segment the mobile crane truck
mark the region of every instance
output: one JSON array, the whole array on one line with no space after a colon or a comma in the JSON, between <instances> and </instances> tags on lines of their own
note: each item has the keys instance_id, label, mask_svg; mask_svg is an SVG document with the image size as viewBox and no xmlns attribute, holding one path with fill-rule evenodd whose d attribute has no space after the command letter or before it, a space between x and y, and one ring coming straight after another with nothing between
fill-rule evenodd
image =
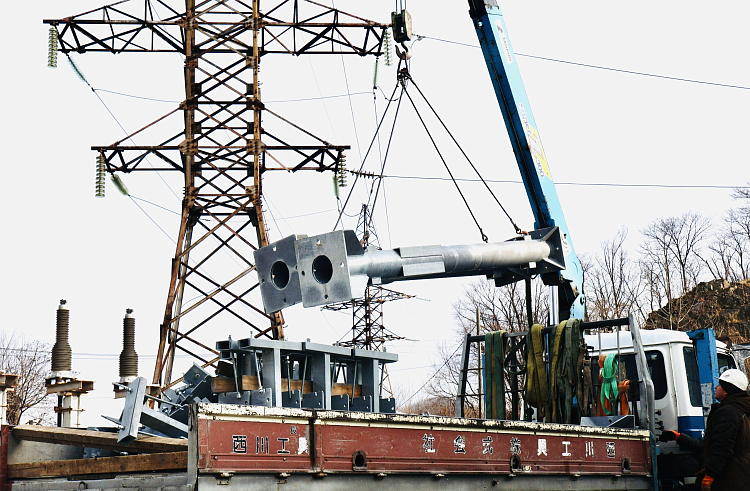
<instances>
[{"instance_id":1,"label":"mobile crane truck","mask_svg":"<svg viewBox=\"0 0 750 491\"><path fill-rule=\"evenodd\" d=\"M290 236L257 251L255 257L265 310L271 313L301 302L308 307L353 299L370 283L484 274L499 286L538 275L555 291L557 318L551 327L534 326L528 333L490 333L485 336L467 336L462 354L463 368L454 417L396 414L394 400L381 397L380 378L384 365L397 359L393 354L297 342L245 339L216 342L222 358L232 366L229 375L211 377L194 366L183 390L163 392L162 414L185 421L187 441L162 438L159 449L180 449L147 472L133 463L140 455L79 459L73 472L71 463L42 462L28 440L51 443L54 437L31 437L32 428L3 428L0 444L0 486L13 490L101 489L130 488L172 490L362 489L467 490L491 489L656 490L690 484L697 457L681 452L675 443L657 444L661 429L700 434L719 370L737 364L722 345L718 348L711 329L685 333L658 331L641 332L633 317L590 323L576 321L585 317L582 271L571 240L500 9L494 0L469 0L470 11L535 217L535 230L507 242L490 244L403 247L388 251L363 249L353 231L336 231L317 236ZM484 343L485 419L464 418L471 344ZM145 452L151 440L137 436L143 393L132 390L125 410L134 424L120 424L131 445L108 443L106 448L132 453ZM610 405L589 403L585 392L597 387L596 355L618 361L621 368L603 376L616 382ZM532 401L523 385L533 376L553 398L564 392L568 397L554 402ZM410 38L410 19L405 11L393 16L397 43ZM70 433L62 441L75 445L84 437ZM587 362L591 365L593 384L585 383ZM630 381L620 392L617 382ZM598 405L604 416L590 411Z\"/></svg>"}]
</instances>

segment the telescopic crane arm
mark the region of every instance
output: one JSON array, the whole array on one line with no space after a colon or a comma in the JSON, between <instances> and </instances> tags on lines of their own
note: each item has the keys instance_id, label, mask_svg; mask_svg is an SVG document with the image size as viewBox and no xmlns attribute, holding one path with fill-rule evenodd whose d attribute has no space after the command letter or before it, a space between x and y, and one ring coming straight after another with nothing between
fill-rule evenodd
<instances>
[{"instance_id":1,"label":"telescopic crane arm","mask_svg":"<svg viewBox=\"0 0 750 491\"><path fill-rule=\"evenodd\" d=\"M485 275L500 286L540 274L546 285L557 286L559 319L586 317L582 283L583 277L580 262L574 251L566 223L500 9L494 0L469 0L470 10L505 123L535 218L535 230L524 240L501 243L454 246L423 246L400 248L389 251L365 251L352 231L339 231L312 237L291 236L259 249L254 254L266 313L274 312L300 302L309 307L350 300L361 294L367 284L379 284L402 280L478 275ZM402 30L409 31L408 12L394 18L406 19Z\"/></svg>"},{"instance_id":2,"label":"telescopic crane arm","mask_svg":"<svg viewBox=\"0 0 750 491\"><path fill-rule=\"evenodd\" d=\"M565 270L544 274L543 279L546 285L558 286L560 320L572 317L581 319L585 318L585 301L582 290L583 276L581 265L574 248L529 102L500 8L495 0L469 0L470 12L514 152L535 219L535 229L557 226L561 229L565 254Z\"/></svg>"}]
</instances>

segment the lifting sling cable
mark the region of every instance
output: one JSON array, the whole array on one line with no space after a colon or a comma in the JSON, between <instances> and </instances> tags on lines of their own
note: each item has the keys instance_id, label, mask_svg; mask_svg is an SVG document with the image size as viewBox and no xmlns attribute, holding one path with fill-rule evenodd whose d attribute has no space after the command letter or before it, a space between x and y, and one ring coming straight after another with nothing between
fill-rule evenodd
<instances>
[{"instance_id":1,"label":"lifting sling cable","mask_svg":"<svg viewBox=\"0 0 750 491\"><path fill-rule=\"evenodd\" d=\"M542 332L543 326L539 324L534 324L529 332L527 343L528 352L527 365L526 392L526 402L531 406L537 408L537 421L549 420L551 416L550 403L550 394L548 388L546 368L543 358L544 346Z\"/></svg>"},{"instance_id":2,"label":"lifting sling cable","mask_svg":"<svg viewBox=\"0 0 750 491\"><path fill-rule=\"evenodd\" d=\"M602 370L602 380L600 400L601 406L606 415L611 415L618 396L618 385L617 380L618 362L616 353L611 353L606 356Z\"/></svg>"},{"instance_id":3,"label":"lifting sling cable","mask_svg":"<svg viewBox=\"0 0 750 491\"><path fill-rule=\"evenodd\" d=\"M356 173L354 182L350 188L345 201L338 215L337 220L333 228L334 231L341 220L344 211L352 195L354 187L355 187L363 168L372 148L387 114L391 104L395 100L393 97L398 89L399 84L396 84L390 98L385 110L377 127L374 135L369 145L358 172ZM401 97L397 98L400 104Z\"/></svg>"},{"instance_id":4,"label":"lifting sling cable","mask_svg":"<svg viewBox=\"0 0 750 491\"><path fill-rule=\"evenodd\" d=\"M485 378L486 389L485 394L485 419L506 419L505 408L505 374L504 365L506 349L505 329L491 332L485 334L485 373L487 374Z\"/></svg>"},{"instance_id":5,"label":"lifting sling cable","mask_svg":"<svg viewBox=\"0 0 750 491\"><path fill-rule=\"evenodd\" d=\"M379 176L383 176L385 170L385 166L388 158L398 116L403 94L406 88L402 86L402 91L399 97L395 112L392 126L382 163ZM377 186L374 192L369 193L372 201L370 205L368 197L368 208L374 211L383 178L381 177L377 179Z\"/></svg>"},{"instance_id":6,"label":"lifting sling cable","mask_svg":"<svg viewBox=\"0 0 750 491\"><path fill-rule=\"evenodd\" d=\"M580 345L580 320L576 319L570 319L566 325L564 355L563 356L563 364L560 371L560 376L563 384L564 404L563 418L562 423L571 424L573 411L573 398L577 395L577 391L579 384L579 375L578 364Z\"/></svg>"},{"instance_id":7,"label":"lifting sling cable","mask_svg":"<svg viewBox=\"0 0 750 491\"><path fill-rule=\"evenodd\" d=\"M423 126L435 149L463 201L469 213L476 225L480 233L482 239L486 244L489 240L485 233L484 233L468 203L468 202L455 179L450 169L442 155L424 120L423 119L408 91L404 88L404 93L406 94Z\"/></svg>"},{"instance_id":8,"label":"lifting sling cable","mask_svg":"<svg viewBox=\"0 0 750 491\"><path fill-rule=\"evenodd\" d=\"M552 400L552 409L551 422L559 422L560 418L561 402L558 394L560 383L557 376L558 370L560 347L561 342L564 342L564 335L567 320L561 322L556 328L552 352L551 373L551 385L550 392Z\"/></svg>"},{"instance_id":9,"label":"lifting sling cable","mask_svg":"<svg viewBox=\"0 0 750 491\"><path fill-rule=\"evenodd\" d=\"M431 104L427 99L411 76L409 78L414 86L425 101L436 117L458 148L484 185L511 223L517 234L522 234L522 230L517 225L496 196L473 163L447 127Z\"/></svg>"},{"instance_id":10,"label":"lifting sling cable","mask_svg":"<svg viewBox=\"0 0 750 491\"><path fill-rule=\"evenodd\" d=\"M578 405L580 412L580 416L590 416L590 404L592 401L592 393L593 389L590 359L586 359L587 350L585 340L582 331L579 335L579 343L578 358L576 364L576 372L578 380L578 386L577 395ZM580 332L580 320L576 319L579 323L578 328Z\"/></svg>"},{"instance_id":11,"label":"lifting sling cable","mask_svg":"<svg viewBox=\"0 0 750 491\"><path fill-rule=\"evenodd\" d=\"M557 327L552 355L553 357L551 371L552 386L551 390L553 413L552 422L571 424L575 422L573 410L576 401L581 416L590 414L589 405L592 399L592 386L590 364L585 363L586 350L581 328L581 320L573 318L562 322Z\"/></svg>"}]
</instances>

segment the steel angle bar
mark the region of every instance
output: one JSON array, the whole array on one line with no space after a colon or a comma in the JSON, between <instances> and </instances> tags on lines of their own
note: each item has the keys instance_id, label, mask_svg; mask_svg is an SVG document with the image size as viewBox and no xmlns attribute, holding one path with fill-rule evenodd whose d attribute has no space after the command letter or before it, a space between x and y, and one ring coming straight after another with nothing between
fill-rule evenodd
<instances>
[{"instance_id":1,"label":"steel angle bar","mask_svg":"<svg viewBox=\"0 0 750 491\"><path fill-rule=\"evenodd\" d=\"M170 151L174 152L179 150L179 146L125 146L113 147L91 146L92 150L104 153L107 171L111 173L116 172L121 172L128 173L134 171L183 171L184 167L181 162L176 161L168 157L164 152ZM150 164L147 168L140 165L147 160L148 155L154 155L170 166L164 167L157 167ZM137 154L131 158L125 155L130 152L137 152Z\"/></svg>"}]
</instances>

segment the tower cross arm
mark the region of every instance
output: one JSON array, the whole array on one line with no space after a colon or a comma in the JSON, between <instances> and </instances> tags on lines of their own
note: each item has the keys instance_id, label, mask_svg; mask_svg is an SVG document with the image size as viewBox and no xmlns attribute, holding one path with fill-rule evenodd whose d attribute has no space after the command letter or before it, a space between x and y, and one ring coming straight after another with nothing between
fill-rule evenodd
<instances>
[{"instance_id":1,"label":"tower cross arm","mask_svg":"<svg viewBox=\"0 0 750 491\"><path fill-rule=\"evenodd\" d=\"M184 24L185 14L177 12L162 1L143 0L139 2L127 2L127 7L121 2L101 7L90 11L60 19L44 19L44 23L57 27L58 31L59 50L64 53L75 52L109 52L113 53L132 52L175 52L184 53Z\"/></svg>"}]
</instances>

